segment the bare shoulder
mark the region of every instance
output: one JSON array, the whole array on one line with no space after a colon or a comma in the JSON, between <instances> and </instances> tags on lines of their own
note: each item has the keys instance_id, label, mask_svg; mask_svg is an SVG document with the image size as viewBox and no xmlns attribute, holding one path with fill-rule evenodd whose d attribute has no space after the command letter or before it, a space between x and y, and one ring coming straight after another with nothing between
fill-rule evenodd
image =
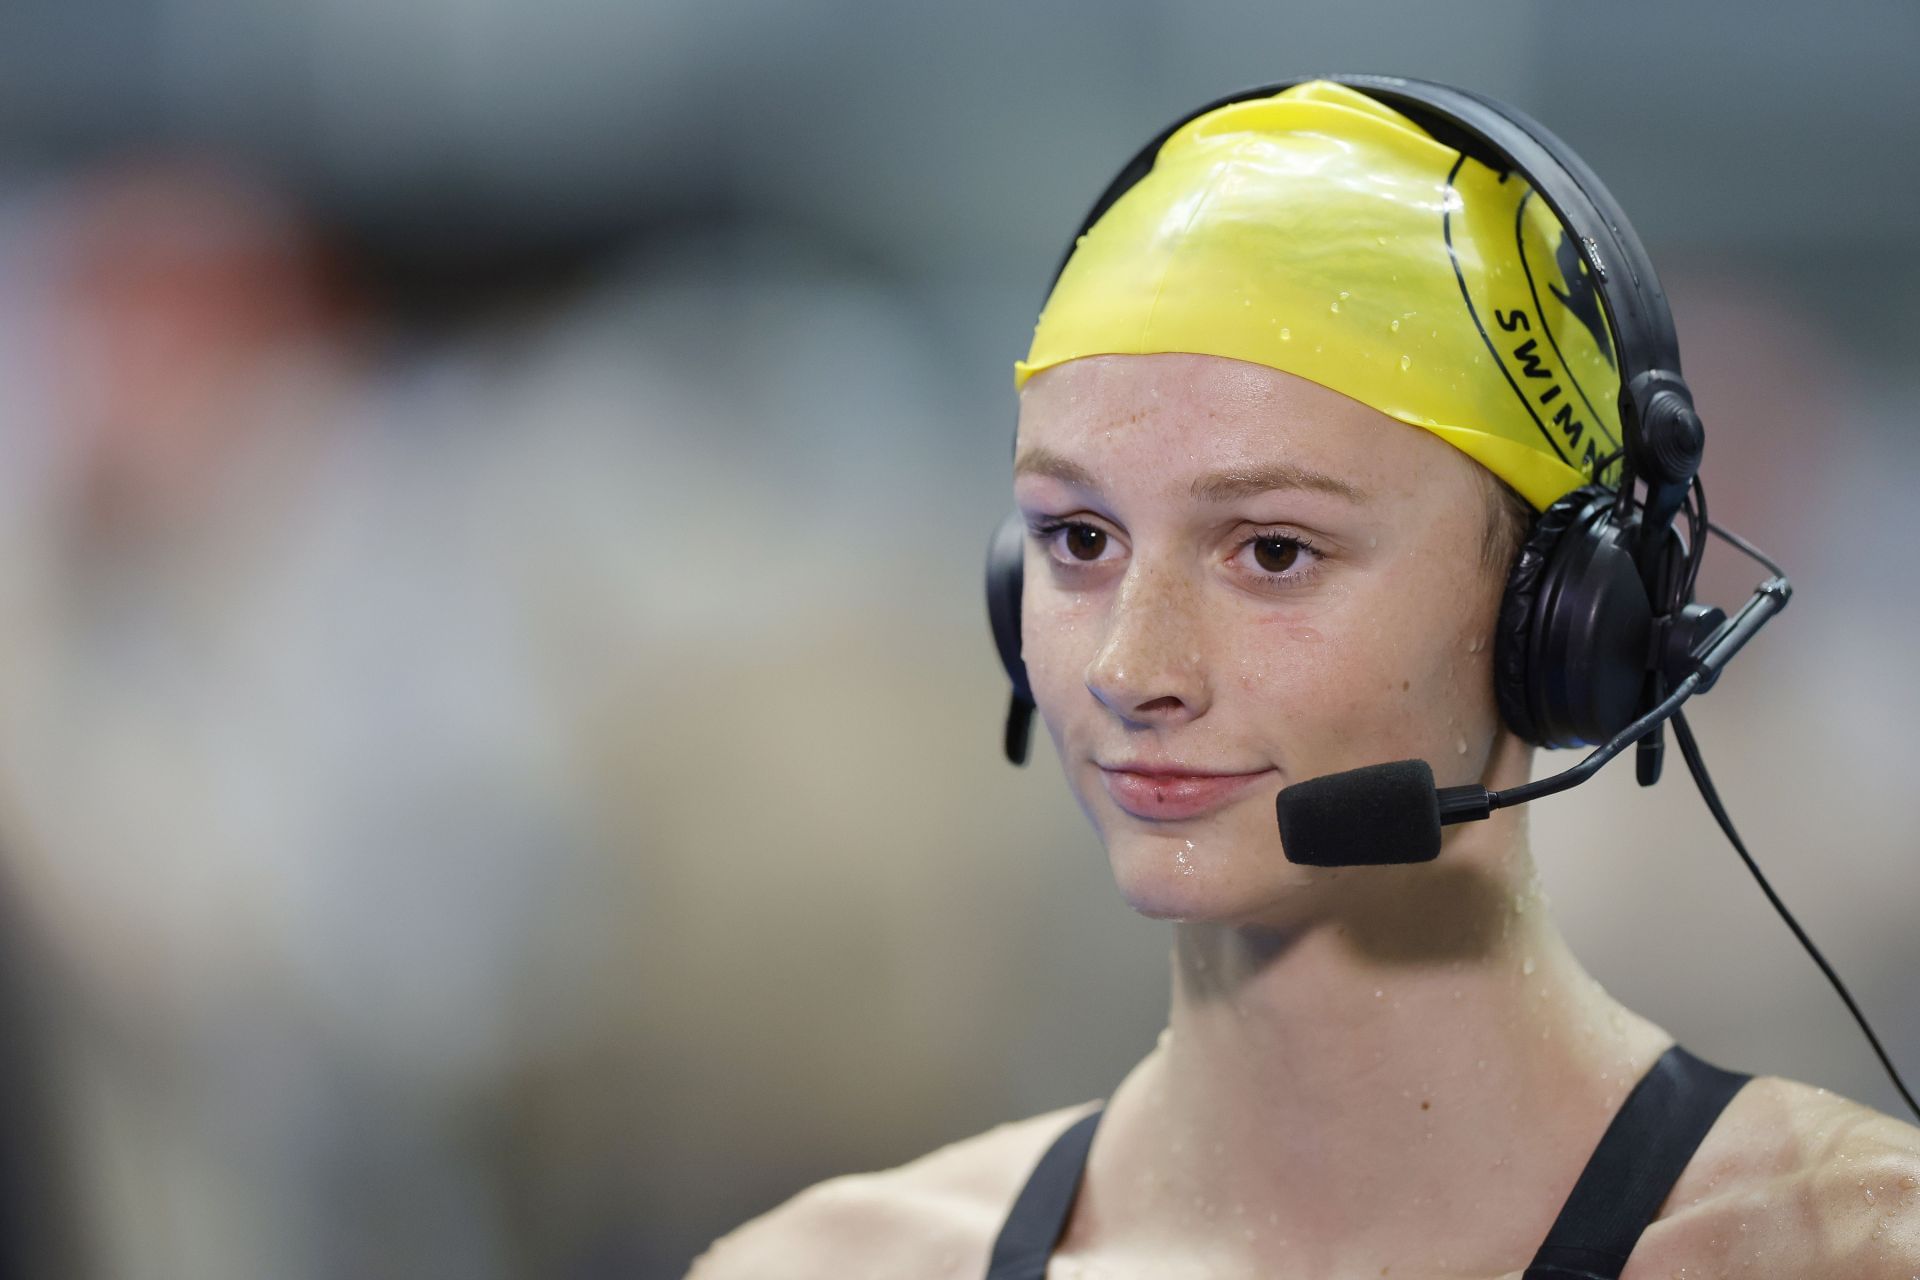
<instances>
[{"instance_id":1,"label":"bare shoulder","mask_svg":"<svg viewBox=\"0 0 1920 1280\"><path fill-rule=\"evenodd\" d=\"M1909 1280L1920 1275L1920 1129L1824 1089L1774 1076L1759 1076L1737 1094L1705 1140L1634 1253L1622 1280L1664 1280L1669 1276L1794 1277L1804 1280Z\"/></svg>"},{"instance_id":2,"label":"bare shoulder","mask_svg":"<svg viewBox=\"0 0 1920 1280\"><path fill-rule=\"evenodd\" d=\"M724 1235L695 1260L687 1280L812 1280L816 1277L977 1277L985 1274L993 1240L1021 1185L1046 1148L1067 1126L1099 1104L1089 1102L1005 1124L941 1148L894 1169L836 1177L806 1188L778 1207Z\"/></svg>"}]
</instances>

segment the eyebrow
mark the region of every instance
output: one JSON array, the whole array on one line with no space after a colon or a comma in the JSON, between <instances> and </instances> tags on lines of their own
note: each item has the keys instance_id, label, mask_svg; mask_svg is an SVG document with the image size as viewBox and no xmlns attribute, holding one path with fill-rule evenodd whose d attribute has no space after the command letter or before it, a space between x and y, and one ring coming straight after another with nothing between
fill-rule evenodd
<instances>
[{"instance_id":1,"label":"eyebrow","mask_svg":"<svg viewBox=\"0 0 1920 1280\"><path fill-rule=\"evenodd\" d=\"M1367 495L1352 484L1319 471L1289 463L1271 463L1231 469L1196 477L1191 487L1191 496L1197 501L1222 503L1278 489L1302 489L1328 493L1356 503L1367 501ZM1101 487L1091 472L1069 458L1039 446L1024 451L1015 462L1014 475L1031 474L1046 476L1066 484L1097 492Z\"/></svg>"}]
</instances>

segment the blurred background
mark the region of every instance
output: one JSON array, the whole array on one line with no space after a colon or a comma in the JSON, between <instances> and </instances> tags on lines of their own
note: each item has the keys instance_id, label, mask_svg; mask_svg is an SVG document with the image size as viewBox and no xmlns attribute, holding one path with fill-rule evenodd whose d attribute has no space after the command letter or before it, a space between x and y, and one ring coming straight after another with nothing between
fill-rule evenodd
<instances>
[{"instance_id":1,"label":"blurred background","mask_svg":"<svg viewBox=\"0 0 1920 1280\"><path fill-rule=\"evenodd\" d=\"M0 12L0 1241L9 1275L186 1278L677 1276L714 1237L827 1175L893 1165L1002 1121L1107 1094L1164 1025L1169 927L1131 916L1045 742L1021 771L998 753L1005 694L981 603L985 541L1010 502L1011 379L1064 241L1117 165L1173 116L1236 87L1326 70L1388 71L1465 84L1522 106L1579 149L1629 210L1661 269L1708 434L1711 511L1788 564L1797 602L1693 714L1709 763L1755 853L1916 1078L1920 1076L1920 864L1906 754L1920 707L1913 652L1919 319L1920 11L1906 0L1778 4L1393 4L592 0L11 0ZM1853 1023L1714 829L1677 760L1651 793L1622 764L1533 816L1542 875L1573 947L1608 988L1710 1059L1899 1106ZM1717 547L1702 576L1710 598L1741 599L1757 573Z\"/></svg>"}]
</instances>

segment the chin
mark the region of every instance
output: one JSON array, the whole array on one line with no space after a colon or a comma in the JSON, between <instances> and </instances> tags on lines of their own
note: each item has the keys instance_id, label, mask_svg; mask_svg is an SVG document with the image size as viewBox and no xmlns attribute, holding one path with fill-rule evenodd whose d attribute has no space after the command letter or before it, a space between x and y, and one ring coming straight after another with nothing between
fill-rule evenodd
<instances>
[{"instance_id":1,"label":"chin","mask_svg":"<svg viewBox=\"0 0 1920 1280\"><path fill-rule=\"evenodd\" d=\"M1120 876L1118 883L1123 899L1135 913L1150 919L1184 923L1212 921L1216 919L1216 909L1205 893L1158 884L1145 884Z\"/></svg>"},{"instance_id":2,"label":"chin","mask_svg":"<svg viewBox=\"0 0 1920 1280\"><path fill-rule=\"evenodd\" d=\"M1283 859L1277 838L1269 839L1270 849L1262 850L1248 833L1224 824L1193 823L1183 830L1172 827L1161 830L1109 830L1105 844L1118 891L1134 911L1149 918L1181 922L1234 921L1262 914L1301 872Z\"/></svg>"}]
</instances>

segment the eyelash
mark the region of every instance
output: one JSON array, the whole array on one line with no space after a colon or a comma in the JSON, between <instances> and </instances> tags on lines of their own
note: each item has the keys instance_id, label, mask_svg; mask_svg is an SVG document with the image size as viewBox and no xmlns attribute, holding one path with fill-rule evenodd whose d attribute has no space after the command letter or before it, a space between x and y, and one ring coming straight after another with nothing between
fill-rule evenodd
<instances>
[{"instance_id":1,"label":"eyelash","mask_svg":"<svg viewBox=\"0 0 1920 1280\"><path fill-rule=\"evenodd\" d=\"M1310 540L1291 534L1261 532L1243 540L1235 549L1235 557L1254 543L1265 542L1289 544L1307 552L1313 558L1304 570L1275 573L1263 570L1256 571L1255 575L1267 588L1284 590L1297 587L1317 575L1321 558L1320 552ZM1111 538L1106 531L1082 521L1043 518L1030 524L1031 534L1045 546L1049 548L1054 537L1062 531L1077 529L1091 529ZM1052 555L1050 548L1047 555L1056 569L1071 573L1093 567L1098 561L1064 561Z\"/></svg>"}]
</instances>

